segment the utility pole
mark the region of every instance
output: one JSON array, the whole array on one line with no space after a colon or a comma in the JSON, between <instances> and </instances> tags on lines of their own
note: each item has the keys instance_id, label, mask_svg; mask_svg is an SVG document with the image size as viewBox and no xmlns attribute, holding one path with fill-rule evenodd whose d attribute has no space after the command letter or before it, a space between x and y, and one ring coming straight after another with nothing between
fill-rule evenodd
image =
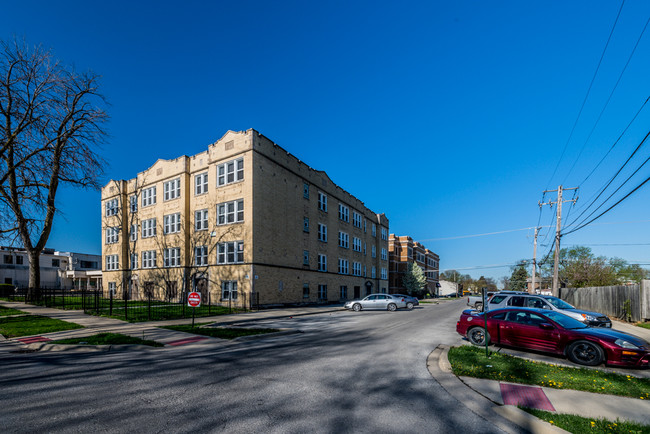
<instances>
[{"instance_id":1,"label":"utility pole","mask_svg":"<svg viewBox=\"0 0 650 434\"><path fill-rule=\"evenodd\" d=\"M534 242L534 252L532 264L532 283L530 293L533 294L535 293L536 275L536 262L537 240L539 228L539 227L535 227Z\"/></svg>"},{"instance_id":2,"label":"utility pole","mask_svg":"<svg viewBox=\"0 0 650 434\"><path fill-rule=\"evenodd\" d=\"M543 205L550 205L557 204L556 227L554 262L552 289L552 295L558 298L559 292L559 280L558 276L560 247L561 229L561 219L562 205L563 201L562 196L563 191L576 190L579 188L564 188L560 185L557 190L547 190L543 193L558 192L558 197L556 202L550 201L546 203L539 203L540 207ZM565 201L575 203L576 199Z\"/></svg>"}]
</instances>

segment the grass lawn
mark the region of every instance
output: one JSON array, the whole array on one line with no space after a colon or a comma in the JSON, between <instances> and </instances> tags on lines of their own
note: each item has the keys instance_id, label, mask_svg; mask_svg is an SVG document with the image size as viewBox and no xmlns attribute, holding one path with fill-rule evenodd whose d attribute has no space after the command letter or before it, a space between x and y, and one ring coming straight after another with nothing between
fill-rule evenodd
<instances>
[{"instance_id":1,"label":"grass lawn","mask_svg":"<svg viewBox=\"0 0 650 434\"><path fill-rule=\"evenodd\" d=\"M44 334L59 331L83 328L83 326L76 324L59 320L36 315L28 315L28 316L0 318L0 334L8 338Z\"/></svg>"},{"instance_id":2,"label":"grass lawn","mask_svg":"<svg viewBox=\"0 0 650 434\"><path fill-rule=\"evenodd\" d=\"M16 315L25 314L25 312L16 309L4 307L5 306L0 306L0 317L5 316Z\"/></svg>"},{"instance_id":3,"label":"grass lawn","mask_svg":"<svg viewBox=\"0 0 650 434\"><path fill-rule=\"evenodd\" d=\"M578 434L623 433L646 433L650 432L650 426L618 420L614 422L606 419L594 419L573 415L555 413L536 409L522 408L525 411L537 417L563 429L571 433Z\"/></svg>"},{"instance_id":4,"label":"grass lawn","mask_svg":"<svg viewBox=\"0 0 650 434\"><path fill-rule=\"evenodd\" d=\"M562 389L570 389L604 394L608 394L650 400L650 379L632 377L627 375L611 373L592 369L575 368L530 361L509 355L491 352L489 360L485 355L485 348L465 346L451 348L448 355L454 374L461 376L466 376Z\"/></svg>"},{"instance_id":5,"label":"grass lawn","mask_svg":"<svg viewBox=\"0 0 650 434\"><path fill-rule=\"evenodd\" d=\"M166 326L161 328L164 328L179 331L201 335L225 339L234 339L238 337L262 334L278 332L278 329L270 329L258 328L254 329L242 328L199 328L197 324L193 329L191 325L178 325L174 326Z\"/></svg>"},{"instance_id":6,"label":"grass lawn","mask_svg":"<svg viewBox=\"0 0 650 434\"><path fill-rule=\"evenodd\" d=\"M100 333L95 335L77 338L66 339L54 341L51 343L58 344L96 345L145 345L155 347L163 347L164 344L149 340L145 340L138 338L116 333Z\"/></svg>"},{"instance_id":7,"label":"grass lawn","mask_svg":"<svg viewBox=\"0 0 650 434\"><path fill-rule=\"evenodd\" d=\"M650 329L650 322L645 322L641 323L637 323L636 325L640 327Z\"/></svg>"}]
</instances>

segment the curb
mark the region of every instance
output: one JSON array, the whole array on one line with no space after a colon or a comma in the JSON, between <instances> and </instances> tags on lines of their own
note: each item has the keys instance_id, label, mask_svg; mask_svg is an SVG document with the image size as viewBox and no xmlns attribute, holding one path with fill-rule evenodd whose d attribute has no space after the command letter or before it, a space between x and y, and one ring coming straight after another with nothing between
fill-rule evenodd
<instances>
[{"instance_id":1,"label":"curb","mask_svg":"<svg viewBox=\"0 0 650 434\"><path fill-rule=\"evenodd\" d=\"M63 352L67 351L76 352L101 352L118 351L141 350L150 350L161 349L165 347L155 347L144 345L89 345L69 344L71 345L62 344L32 343L24 346L25 349L41 352Z\"/></svg>"}]
</instances>

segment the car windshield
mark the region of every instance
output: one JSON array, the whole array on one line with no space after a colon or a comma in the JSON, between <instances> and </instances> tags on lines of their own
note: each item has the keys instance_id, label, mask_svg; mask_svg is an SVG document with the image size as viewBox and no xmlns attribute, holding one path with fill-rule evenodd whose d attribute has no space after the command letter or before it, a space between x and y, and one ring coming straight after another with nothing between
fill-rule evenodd
<instances>
[{"instance_id":1,"label":"car windshield","mask_svg":"<svg viewBox=\"0 0 650 434\"><path fill-rule=\"evenodd\" d=\"M557 297L547 296L548 297L544 297L548 302L554 306L559 309L574 309L574 306L573 306Z\"/></svg>"},{"instance_id":2,"label":"car windshield","mask_svg":"<svg viewBox=\"0 0 650 434\"><path fill-rule=\"evenodd\" d=\"M566 329L581 329L589 327L581 322L561 313L551 311L549 312L544 312L545 316L559 324Z\"/></svg>"}]
</instances>

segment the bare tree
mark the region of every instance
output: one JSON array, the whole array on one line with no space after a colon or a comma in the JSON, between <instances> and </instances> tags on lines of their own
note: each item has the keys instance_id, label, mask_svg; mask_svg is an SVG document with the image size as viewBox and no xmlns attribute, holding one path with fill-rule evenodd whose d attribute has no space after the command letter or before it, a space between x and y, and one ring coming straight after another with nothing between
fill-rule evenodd
<instances>
[{"instance_id":1,"label":"bare tree","mask_svg":"<svg viewBox=\"0 0 650 434\"><path fill-rule=\"evenodd\" d=\"M60 185L100 189L98 180L102 173L103 161L95 152L106 136L104 124L109 117L101 107L106 103L98 91L98 76L91 72L79 73L55 60L50 51L37 47L30 50L26 43L0 41L0 214L11 217L1 221L0 231L6 236L21 241L28 254L30 266L28 299L34 296L34 291L40 284L39 257L49 237L56 212L56 195Z\"/></svg>"}]
</instances>

